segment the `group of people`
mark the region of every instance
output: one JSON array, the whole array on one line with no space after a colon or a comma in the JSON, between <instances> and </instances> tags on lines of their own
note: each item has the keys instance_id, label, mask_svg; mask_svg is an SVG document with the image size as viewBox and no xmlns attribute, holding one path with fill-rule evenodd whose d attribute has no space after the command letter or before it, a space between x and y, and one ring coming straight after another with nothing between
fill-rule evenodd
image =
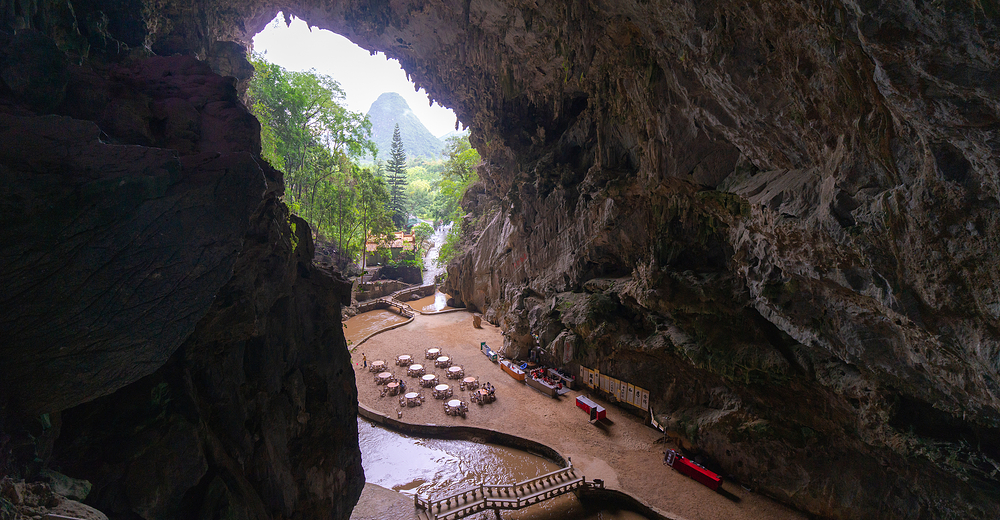
<instances>
[{"instance_id":1,"label":"group of people","mask_svg":"<svg viewBox=\"0 0 1000 520\"><path fill-rule=\"evenodd\" d=\"M495 400L495 387L491 383L487 382L483 385L482 389L486 391L487 401L488 402Z\"/></svg>"},{"instance_id":2,"label":"group of people","mask_svg":"<svg viewBox=\"0 0 1000 520\"><path fill-rule=\"evenodd\" d=\"M381 397L385 397L389 390L388 383L398 383L398 389L397 394L402 395L406 393L406 384L404 380L397 378L393 378L388 381L386 386L382 388Z\"/></svg>"}]
</instances>

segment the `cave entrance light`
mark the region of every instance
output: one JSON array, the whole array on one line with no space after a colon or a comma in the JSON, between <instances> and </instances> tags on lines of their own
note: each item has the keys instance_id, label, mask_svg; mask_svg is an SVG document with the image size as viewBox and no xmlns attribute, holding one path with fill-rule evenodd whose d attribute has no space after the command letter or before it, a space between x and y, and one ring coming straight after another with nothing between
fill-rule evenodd
<instances>
[{"instance_id":1,"label":"cave entrance light","mask_svg":"<svg viewBox=\"0 0 1000 520\"><path fill-rule=\"evenodd\" d=\"M315 28L310 29L304 20L290 17L290 24L286 25L283 14L279 13L253 40L254 51L263 55L267 61L292 71L307 71L311 69L331 77L338 82L346 93L346 107L353 112L367 113L372 104L382 93L395 92L401 95L414 113L434 136L441 138L455 132L457 118L453 111L436 103L431 104L424 89L416 90L397 60L387 58L379 53L373 54L340 35L329 31Z\"/></svg>"}]
</instances>

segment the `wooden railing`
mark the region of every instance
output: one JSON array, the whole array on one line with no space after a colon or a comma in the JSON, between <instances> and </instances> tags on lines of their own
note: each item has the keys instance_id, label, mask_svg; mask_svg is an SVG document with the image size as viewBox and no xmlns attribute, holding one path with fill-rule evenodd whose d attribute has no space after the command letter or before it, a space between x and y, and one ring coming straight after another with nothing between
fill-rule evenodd
<instances>
[{"instance_id":1,"label":"wooden railing","mask_svg":"<svg viewBox=\"0 0 1000 520\"><path fill-rule=\"evenodd\" d=\"M398 309L400 315L407 317L413 317L413 310L407 305L390 298L380 298L374 301L376 305L383 304L388 307L392 307Z\"/></svg>"}]
</instances>

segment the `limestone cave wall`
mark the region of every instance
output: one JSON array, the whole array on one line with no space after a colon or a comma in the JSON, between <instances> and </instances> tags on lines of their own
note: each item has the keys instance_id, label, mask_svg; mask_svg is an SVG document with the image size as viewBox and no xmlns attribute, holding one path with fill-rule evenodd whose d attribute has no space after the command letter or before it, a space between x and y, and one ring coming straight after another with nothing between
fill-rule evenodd
<instances>
[{"instance_id":1,"label":"limestone cave wall","mask_svg":"<svg viewBox=\"0 0 1000 520\"><path fill-rule=\"evenodd\" d=\"M3 3L0 12L0 270L0 358L0 476L44 481L44 467L93 483L87 503L113 519L268 518L348 518L365 482L357 443L356 388L341 324L341 305L350 303L350 283L328 266L315 264L310 227L282 203L282 174L260 159L259 125L240 100L240 88L250 72L245 45L176 33L193 21L171 12L178 27L160 43L152 41L154 18L144 3L42 1ZM207 45L197 53L168 48L176 40ZM11 518L13 503L0 496L0 517Z\"/></svg>"},{"instance_id":2,"label":"limestone cave wall","mask_svg":"<svg viewBox=\"0 0 1000 520\"><path fill-rule=\"evenodd\" d=\"M147 435L127 453L157 461L164 446L185 446L183 512L247 493L260 501L240 516L293 511L305 518L349 509L361 480L356 457L343 447L335 459L305 460L305 450L280 451L335 423L343 440L351 433L337 402L353 403L353 382L337 374L346 353L322 362L320 344L343 337L315 310L335 281L308 263L277 197L280 175L259 162L253 124L235 98L247 72L240 54L251 36L282 10L400 60L415 82L472 126L472 141L485 159L478 183L465 199L464 254L448 267L448 291L508 331L507 353L522 353L534 336L559 362L584 364L651 390L653 412L682 442L743 483L812 514L832 518L995 518L1000 512L1000 454L998 240L998 7L995 1L705 1L537 2L529 0L207 1L196 3L39 0L4 3L0 13L3 116L3 157L5 306L16 310L3 316L5 376L3 428L40 412L65 410L53 458L68 466L88 451L95 425L124 421ZM177 515L130 486L126 460L98 476L108 505L150 518ZM301 471L324 475L348 497L322 503L302 484ZM249 352L266 344L280 350L287 367L262 373ZM289 283L259 285L227 274L248 263ZM51 389L9 374L55 376ZM217 84L217 97L172 95ZM113 411L118 402L145 411L128 420ZM19 437L4 441L8 454L29 452ZM307 341L286 342L283 330L298 330ZM280 422L256 421L272 410L282 410ZM276 239L249 249L250 235ZM188 203L206 218L183 218ZM86 267L87 253L108 268Z\"/></svg>"},{"instance_id":3,"label":"limestone cave wall","mask_svg":"<svg viewBox=\"0 0 1000 520\"><path fill-rule=\"evenodd\" d=\"M481 44L495 60L496 89L487 96L494 109L476 112L475 142L491 161L481 169L482 185L466 198L466 254L449 266L447 289L508 331L507 353L523 355L535 336L557 362L579 363L652 390L652 411L683 443L711 457L718 468L750 486L811 513L832 518L989 518L998 514L998 395L997 182L996 6L962 2L706 2L591 3L569 7L517 5L488 8L473 1L469 15L496 36Z\"/></svg>"}]
</instances>

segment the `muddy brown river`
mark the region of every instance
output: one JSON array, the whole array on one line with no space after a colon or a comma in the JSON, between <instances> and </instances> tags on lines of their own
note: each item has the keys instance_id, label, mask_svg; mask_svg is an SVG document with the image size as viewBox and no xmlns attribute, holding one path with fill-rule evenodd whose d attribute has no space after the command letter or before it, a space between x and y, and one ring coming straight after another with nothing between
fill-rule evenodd
<instances>
[{"instance_id":1,"label":"muddy brown river","mask_svg":"<svg viewBox=\"0 0 1000 520\"><path fill-rule=\"evenodd\" d=\"M407 303L414 309L424 313L438 312L444 310L453 309L446 304L448 295L437 290L434 295L426 297Z\"/></svg>"},{"instance_id":2,"label":"muddy brown river","mask_svg":"<svg viewBox=\"0 0 1000 520\"><path fill-rule=\"evenodd\" d=\"M559 466L541 457L518 450L490 444L482 444L469 441L431 439L411 437L382 428L359 418L359 441L366 481L411 496L418 494L424 498L437 498L481 484L511 484L556 470ZM645 520L643 516L627 511L611 510L587 511L572 493L516 511L502 511L503 519L542 520ZM477 520L491 520L495 518L493 512L487 511L468 517Z\"/></svg>"},{"instance_id":3,"label":"muddy brown river","mask_svg":"<svg viewBox=\"0 0 1000 520\"><path fill-rule=\"evenodd\" d=\"M375 332L395 324L405 322L408 318L402 316L394 312L382 309L372 311L359 314L348 319L344 324L345 328L344 333L349 345L354 344Z\"/></svg>"}]
</instances>

